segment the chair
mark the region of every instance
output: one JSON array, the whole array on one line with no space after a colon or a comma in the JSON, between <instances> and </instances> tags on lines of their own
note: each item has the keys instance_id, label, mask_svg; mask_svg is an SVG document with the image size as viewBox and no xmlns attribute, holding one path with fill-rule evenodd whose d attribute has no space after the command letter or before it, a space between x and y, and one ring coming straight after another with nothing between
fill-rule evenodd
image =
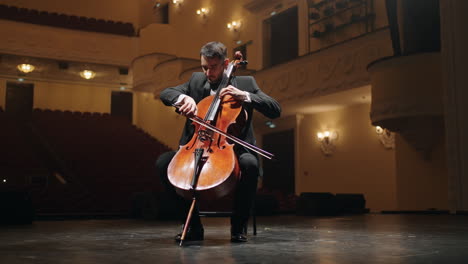
<instances>
[{"instance_id":1,"label":"chair","mask_svg":"<svg viewBox=\"0 0 468 264\"><path fill-rule=\"evenodd\" d=\"M225 209L227 204L232 204L232 200L233 198L231 194L216 201L208 205L208 209L212 210L205 210L207 209L203 203L200 204L200 208L199 215L203 217L231 217L233 212ZM255 211L255 199L254 199L250 213L252 221L253 235L256 236L257 234L257 219ZM245 226L244 232L247 234L247 226Z\"/></svg>"},{"instance_id":2,"label":"chair","mask_svg":"<svg viewBox=\"0 0 468 264\"><path fill-rule=\"evenodd\" d=\"M231 217L232 215L232 211L214 211L200 210L198 214L202 217ZM256 218L255 207L255 198L254 200L251 211L252 226L253 230L253 235L256 236L257 234ZM248 229L246 225L245 228L244 232L247 234ZM225 202L225 199L222 200ZM218 209L220 208L216 208L214 209Z\"/></svg>"}]
</instances>

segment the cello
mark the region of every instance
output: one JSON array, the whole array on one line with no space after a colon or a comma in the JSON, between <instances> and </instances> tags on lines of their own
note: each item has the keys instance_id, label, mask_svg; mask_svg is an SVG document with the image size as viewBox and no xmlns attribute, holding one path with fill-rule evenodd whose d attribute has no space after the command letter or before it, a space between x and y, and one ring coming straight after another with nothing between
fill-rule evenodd
<instances>
[{"instance_id":1,"label":"cello","mask_svg":"<svg viewBox=\"0 0 468 264\"><path fill-rule=\"evenodd\" d=\"M188 117L192 122L195 128L192 138L187 144L181 146L169 165L168 170L168 178L171 184L175 186L177 193L187 199L192 198L192 202L182 234L180 245L183 243L195 205L197 197L208 199L225 196L234 189L241 176L239 165L234 150L234 143L239 144L271 160L273 155L237 138L229 133L242 125L246 118L246 113L242 108L242 104L229 95L219 96L221 90L228 86L234 73L238 66L248 64L242 60L242 54L237 52L234 60L227 65L216 93L203 99L197 104L198 116Z\"/></svg>"}]
</instances>

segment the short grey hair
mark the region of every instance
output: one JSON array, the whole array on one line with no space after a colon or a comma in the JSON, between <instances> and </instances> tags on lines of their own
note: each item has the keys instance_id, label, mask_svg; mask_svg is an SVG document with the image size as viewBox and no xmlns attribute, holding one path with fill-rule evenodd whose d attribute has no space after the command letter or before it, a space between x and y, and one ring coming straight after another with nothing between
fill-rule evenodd
<instances>
[{"instance_id":1,"label":"short grey hair","mask_svg":"<svg viewBox=\"0 0 468 264\"><path fill-rule=\"evenodd\" d=\"M220 59L220 60L224 60L227 56L227 49L225 45L223 43L214 41L206 44L202 47L200 51L200 55L208 58L212 58L216 57Z\"/></svg>"}]
</instances>

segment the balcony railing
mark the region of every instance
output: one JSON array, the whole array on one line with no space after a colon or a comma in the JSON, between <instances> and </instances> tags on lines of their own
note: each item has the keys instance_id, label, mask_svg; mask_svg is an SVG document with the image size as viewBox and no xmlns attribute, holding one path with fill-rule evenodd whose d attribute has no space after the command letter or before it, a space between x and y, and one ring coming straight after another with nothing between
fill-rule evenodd
<instances>
[{"instance_id":1,"label":"balcony railing","mask_svg":"<svg viewBox=\"0 0 468 264\"><path fill-rule=\"evenodd\" d=\"M374 24L375 14L373 0L326 0L316 1L308 0L309 27L309 53L356 37L370 32L374 30Z\"/></svg>"}]
</instances>

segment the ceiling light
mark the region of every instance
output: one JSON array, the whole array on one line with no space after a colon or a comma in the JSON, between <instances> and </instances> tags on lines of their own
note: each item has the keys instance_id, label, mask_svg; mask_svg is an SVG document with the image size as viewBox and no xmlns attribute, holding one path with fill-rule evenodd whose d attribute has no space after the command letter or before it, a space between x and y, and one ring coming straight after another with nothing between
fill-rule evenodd
<instances>
[{"instance_id":1,"label":"ceiling light","mask_svg":"<svg viewBox=\"0 0 468 264\"><path fill-rule=\"evenodd\" d=\"M96 74L94 71L88 70L84 70L80 72L80 76L85 79L89 79L87 80L94 78Z\"/></svg>"},{"instance_id":2,"label":"ceiling light","mask_svg":"<svg viewBox=\"0 0 468 264\"><path fill-rule=\"evenodd\" d=\"M17 69L22 72L25 73L29 73L33 71L34 71L35 68L36 67L30 64L19 64L18 66L17 64Z\"/></svg>"}]
</instances>

